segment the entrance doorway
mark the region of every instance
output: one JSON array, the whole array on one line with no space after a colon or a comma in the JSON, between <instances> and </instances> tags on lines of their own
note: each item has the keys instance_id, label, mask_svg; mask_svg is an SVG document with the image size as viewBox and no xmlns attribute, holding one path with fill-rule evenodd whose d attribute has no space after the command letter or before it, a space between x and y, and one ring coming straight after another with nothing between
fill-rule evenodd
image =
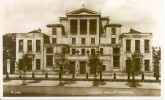
<instances>
[{"instance_id":1,"label":"entrance doorway","mask_svg":"<svg viewBox=\"0 0 165 100\"><path fill-rule=\"evenodd\" d=\"M80 63L80 74L85 74L86 70L85 72L86 68L86 63L87 62L83 61L81 62Z\"/></svg>"},{"instance_id":2,"label":"entrance doorway","mask_svg":"<svg viewBox=\"0 0 165 100\"><path fill-rule=\"evenodd\" d=\"M75 61L71 61L70 64L69 71L70 69L70 74L75 74Z\"/></svg>"}]
</instances>

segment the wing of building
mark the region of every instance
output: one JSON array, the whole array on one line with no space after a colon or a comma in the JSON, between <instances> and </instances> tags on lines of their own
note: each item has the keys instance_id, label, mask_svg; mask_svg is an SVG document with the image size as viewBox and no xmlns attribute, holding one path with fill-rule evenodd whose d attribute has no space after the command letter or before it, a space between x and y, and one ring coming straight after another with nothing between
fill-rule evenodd
<instances>
[{"instance_id":1,"label":"wing of building","mask_svg":"<svg viewBox=\"0 0 165 100\"><path fill-rule=\"evenodd\" d=\"M138 57L138 53L143 55L143 67L140 69L146 72L153 72L152 63L152 33L142 33L135 30L131 29L129 33L121 33L121 29L122 25L121 24L111 23L109 17L101 16L100 12L93 11L83 7L83 8L73 11L66 13L66 17L59 17L61 23L55 24L46 24L48 33L44 34L39 31L33 31L29 33L16 33L16 62L21 64L22 58L23 55L27 55L32 58L28 62L32 65L27 68L33 71L51 71L51 67L55 66L55 55L60 54L65 54L68 47L69 47L69 51L68 58L73 67L71 72L75 72L75 74L83 74L87 73L94 74L95 69L87 65L88 55L86 51L88 51L90 55L98 51L100 52L100 58L103 63L103 68L105 73L114 71L123 72L126 67L126 60L127 56L131 56L135 51ZM15 69L16 73L23 69L21 66L16 66Z\"/></svg>"}]
</instances>

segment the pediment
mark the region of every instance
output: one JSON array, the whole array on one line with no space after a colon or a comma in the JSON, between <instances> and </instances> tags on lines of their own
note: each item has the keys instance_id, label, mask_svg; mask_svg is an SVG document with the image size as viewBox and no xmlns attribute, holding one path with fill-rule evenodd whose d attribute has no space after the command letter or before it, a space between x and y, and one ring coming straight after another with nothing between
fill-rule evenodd
<instances>
[{"instance_id":1,"label":"pediment","mask_svg":"<svg viewBox=\"0 0 165 100\"><path fill-rule=\"evenodd\" d=\"M81 8L83 9L79 9L71 12L65 13L68 15L100 15L102 13L96 12L85 8Z\"/></svg>"}]
</instances>

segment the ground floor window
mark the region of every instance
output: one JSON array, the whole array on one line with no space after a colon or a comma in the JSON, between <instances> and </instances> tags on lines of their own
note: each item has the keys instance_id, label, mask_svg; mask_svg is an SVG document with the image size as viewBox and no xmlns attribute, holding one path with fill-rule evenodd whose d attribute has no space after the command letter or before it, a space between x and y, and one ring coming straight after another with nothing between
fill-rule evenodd
<instances>
[{"instance_id":1,"label":"ground floor window","mask_svg":"<svg viewBox=\"0 0 165 100\"><path fill-rule=\"evenodd\" d=\"M36 59L36 70L40 70L40 59Z\"/></svg>"},{"instance_id":2,"label":"ground floor window","mask_svg":"<svg viewBox=\"0 0 165 100\"><path fill-rule=\"evenodd\" d=\"M80 64L80 74L85 74L86 70L86 62L85 61L81 61Z\"/></svg>"},{"instance_id":3,"label":"ground floor window","mask_svg":"<svg viewBox=\"0 0 165 100\"><path fill-rule=\"evenodd\" d=\"M113 56L113 67L115 68L119 68L120 66L120 56Z\"/></svg>"},{"instance_id":4,"label":"ground floor window","mask_svg":"<svg viewBox=\"0 0 165 100\"><path fill-rule=\"evenodd\" d=\"M149 71L149 60L145 60L144 62L145 66L145 71Z\"/></svg>"},{"instance_id":5,"label":"ground floor window","mask_svg":"<svg viewBox=\"0 0 165 100\"><path fill-rule=\"evenodd\" d=\"M103 71L107 70L106 69L106 65L103 65Z\"/></svg>"},{"instance_id":6,"label":"ground floor window","mask_svg":"<svg viewBox=\"0 0 165 100\"><path fill-rule=\"evenodd\" d=\"M47 61L46 62L47 66L53 66L53 56L51 55L47 55L46 59L47 57Z\"/></svg>"},{"instance_id":7,"label":"ground floor window","mask_svg":"<svg viewBox=\"0 0 165 100\"><path fill-rule=\"evenodd\" d=\"M70 65L69 68L70 74L75 74L75 61L70 61Z\"/></svg>"},{"instance_id":8,"label":"ground floor window","mask_svg":"<svg viewBox=\"0 0 165 100\"><path fill-rule=\"evenodd\" d=\"M19 67L19 70L23 70L23 59L19 59L19 65L18 63Z\"/></svg>"}]
</instances>

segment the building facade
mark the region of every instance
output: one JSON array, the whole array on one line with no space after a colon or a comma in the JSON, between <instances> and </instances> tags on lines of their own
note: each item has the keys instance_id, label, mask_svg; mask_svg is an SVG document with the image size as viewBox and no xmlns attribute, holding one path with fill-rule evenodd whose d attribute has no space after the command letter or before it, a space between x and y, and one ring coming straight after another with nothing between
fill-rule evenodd
<instances>
[{"instance_id":1,"label":"building facade","mask_svg":"<svg viewBox=\"0 0 165 100\"><path fill-rule=\"evenodd\" d=\"M66 54L66 49L68 49L67 57L71 65L73 66L72 71L76 74L84 74L86 73L93 74L95 69L87 65L88 55L87 50L91 54L98 52L100 53L100 58L103 63L103 69L108 72L113 71L123 71L126 67L126 57L129 56L138 49L144 56L144 62L148 64L143 66L144 71L152 71L152 50L151 46L152 42L152 33L140 33L134 30L130 30L130 33L121 33L121 29L122 25L118 24L110 23L109 17L101 16L101 12L96 12L83 7L77 10L66 13L66 17L60 17L60 24L50 24L46 25L49 39L46 40L49 42L44 42L44 34L40 33L29 33L25 34L19 33L16 36L16 47L17 45L16 54L16 62L21 62L20 58L21 58L23 54L33 54L34 56L30 62L32 66L31 69L34 71L38 70L39 71L50 71L53 66L56 66L55 61L56 55L61 54ZM127 49L129 43L129 53ZM22 70L17 67L16 70ZM39 47L40 48L38 53L37 51ZM139 48L135 48L138 46ZM30 47L30 52L29 50Z\"/></svg>"}]
</instances>

